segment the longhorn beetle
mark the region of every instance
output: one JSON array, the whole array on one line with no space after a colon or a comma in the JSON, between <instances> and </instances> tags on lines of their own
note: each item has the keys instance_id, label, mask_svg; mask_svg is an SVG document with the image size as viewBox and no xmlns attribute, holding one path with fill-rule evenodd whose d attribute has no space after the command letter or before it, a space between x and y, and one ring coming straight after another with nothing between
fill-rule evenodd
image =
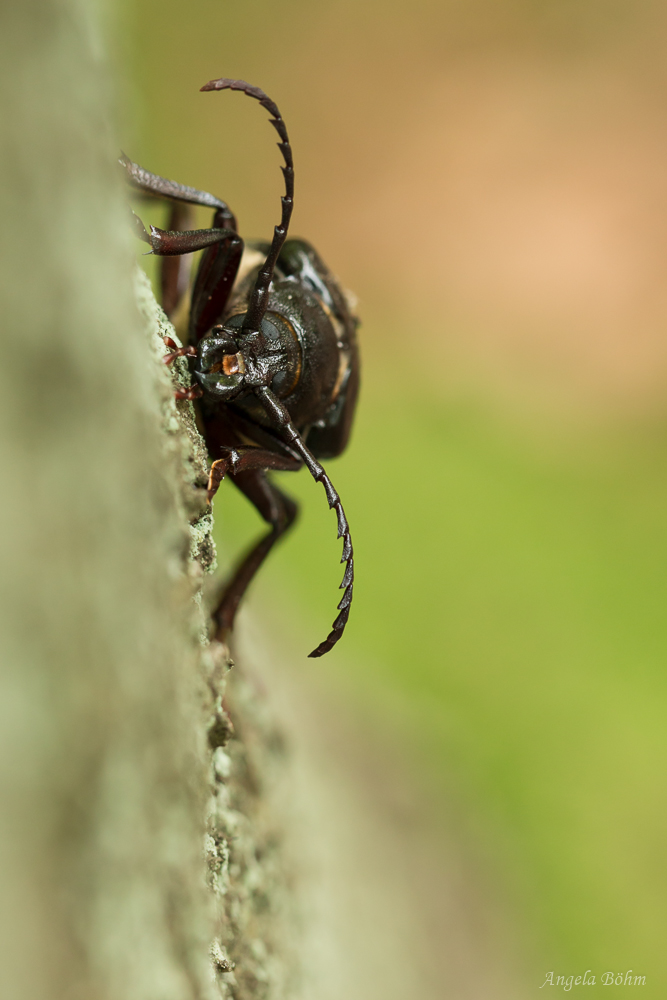
<instances>
[{"instance_id":1,"label":"longhorn beetle","mask_svg":"<svg viewBox=\"0 0 667 1000\"><path fill-rule=\"evenodd\" d=\"M349 527L339 496L318 459L341 455L349 438L358 393L359 369L355 319L340 288L313 248L303 240L286 239L293 206L294 170L289 136L277 106L262 90L243 81L223 78L204 84L201 91L238 90L257 100L268 112L279 137L285 187L281 220L270 243L257 241L244 244L229 206L211 194L157 176L121 156L129 183L143 195L166 199L172 203L167 231L151 226L149 233L135 215L138 235L163 259L161 267L162 302L168 316L173 315L188 284L189 254L203 249L192 292L187 346L179 348L171 338L165 338L168 365L177 357L191 358L196 385L176 392L177 399L198 400L204 437L212 461L207 496L210 503L226 474L248 498L271 528L239 562L226 583L214 616L216 638L224 639L232 629L238 605L262 562L296 517L298 506L268 479L269 470L296 471L304 465L316 481L323 483L329 507L335 509L346 567L340 588L344 590L330 634L309 655L317 658L330 650L341 637L348 619L353 591L353 550ZM214 209L210 229L192 230L192 204Z\"/></svg>"}]
</instances>

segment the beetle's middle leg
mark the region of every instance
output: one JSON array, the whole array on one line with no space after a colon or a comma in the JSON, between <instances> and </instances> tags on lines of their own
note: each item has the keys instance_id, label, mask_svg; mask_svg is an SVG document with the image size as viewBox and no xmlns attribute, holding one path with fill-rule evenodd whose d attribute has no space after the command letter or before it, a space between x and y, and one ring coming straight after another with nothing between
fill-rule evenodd
<instances>
[{"instance_id":1,"label":"beetle's middle leg","mask_svg":"<svg viewBox=\"0 0 667 1000\"><path fill-rule=\"evenodd\" d=\"M294 522L298 512L298 505L269 481L265 471L253 470L232 475L233 482L253 504L261 516L271 527L270 531L253 546L236 567L226 584L218 606L213 615L216 626L216 639L223 642L233 627L235 616L242 597L257 571L275 544ZM301 464L294 459L289 469L297 468Z\"/></svg>"},{"instance_id":2,"label":"beetle's middle leg","mask_svg":"<svg viewBox=\"0 0 667 1000\"><path fill-rule=\"evenodd\" d=\"M207 491L207 501L211 502L225 476L229 473L236 484L242 489L237 480L239 474L253 471L297 471L303 464L300 458L283 451L278 452L253 446L242 446L236 447L224 445L218 445L223 457L213 462L209 475L209 479Z\"/></svg>"}]
</instances>

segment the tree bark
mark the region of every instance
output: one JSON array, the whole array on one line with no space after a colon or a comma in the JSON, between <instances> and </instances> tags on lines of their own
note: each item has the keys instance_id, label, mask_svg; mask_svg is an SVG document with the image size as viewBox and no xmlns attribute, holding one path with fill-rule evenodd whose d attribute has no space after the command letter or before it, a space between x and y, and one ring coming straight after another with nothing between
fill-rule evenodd
<instances>
[{"instance_id":1,"label":"tree bark","mask_svg":"<svg viewBox=\"0 0 667 1000\"><path fill-rule=\"evenodd\" d=\"M175 404L169 375L160 361L165 322L142 278L133 289L130 233L111 131L110 90L98 9L87 0L27 0L3 6L0 22L2 268L0 286L4 330L0 403L0 460L4 475L0 524L1 591L0 810L0 942L3 995L20 1000L183 1000L280 996L287 987L278 917L283 882L277 834L261 814L262 769L281 755L271 727L249 712L241 725L255 735L224 750L231 729L221 703L229 660L226 648L208 644L205 583L215 559L210 510L205 503L206 455L189 404ZM183 364L173 377L188 379Z\"/></svg>"}]
</instances>

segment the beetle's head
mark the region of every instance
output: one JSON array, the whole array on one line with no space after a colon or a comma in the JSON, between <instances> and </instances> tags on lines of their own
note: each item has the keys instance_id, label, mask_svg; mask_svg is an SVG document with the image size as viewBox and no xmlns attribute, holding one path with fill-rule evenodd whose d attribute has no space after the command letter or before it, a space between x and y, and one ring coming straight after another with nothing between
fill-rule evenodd
<instances>
[{"instance_id":1,"label":"beetle's head","mask_svg":"<svg viewBox=\"0 0 667 1000\"><path fill-rule=\"evenodd\" d=\"M249 391L262 386L270 388L279 398L285 398L295 387L301 371L301 351L297 336L291 324L283 316L270 312L261 319L261 331L248 331L243 325L247 314L243 313L231 317L223 324L216 326L199 342L195 374L205 393L221 401L230 401Z\"/></svg>"},{"instance_id":2,"label":"beetle's head","mask_svg":"<svg viewBox=\"0 0 667 1000\"><path fill-rule=\"evenodd\" d=\"M214 326L207 335L203 337L199 343L194 374L206 393L222 400L230 400L241 394L245 387L246 361L244 353L239 344L241 330L227 324Z\"/></svg>"}]
</instances>

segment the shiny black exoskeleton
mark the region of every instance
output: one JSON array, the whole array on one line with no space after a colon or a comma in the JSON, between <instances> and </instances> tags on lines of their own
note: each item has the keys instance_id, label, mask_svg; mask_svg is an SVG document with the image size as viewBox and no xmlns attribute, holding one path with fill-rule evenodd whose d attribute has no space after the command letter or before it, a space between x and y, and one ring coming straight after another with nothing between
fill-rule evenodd
<instances>
[{"instance_id":1,"label":"shiny black exoskeleton","mask_svg":"<svg viewBox=\"0 0 667 1000\"><path fill-rule=\"evenodd\" d=\"M267 554L296 517L297 505L267 478L268 470L296 470L305 464L313 477L324 485L329 506L336 511L346 567L341 587L344 592L331 633L310 655L321 656L339 640L348 619L353 589L353 552L349 529L339 496L318 460L338 456L348 443L360 381L355 319L339 286L313 248L303 240L286 240L293 203L293 166L288 134L277 107L261 90L242 81L224 79L208 82L201 90L237 89L256 99L269 111L284 161L285 195L282 199L282 217L271 242L245 244L237 232L235 219L226 204L213 196L151 174L124 157L121 161L131 184L143 194L172 201L169 230L145 229L138 219L139 234L162 259L162 302L169 316L173 314L186 287L188 275L187 254L204 249L193 288L189 320L189 346L180 348L169 338L167 363L182 355L192 359L195 387L175 394L182 399L199 399L204 436L212 461L208 491L209 501L227 474L272 527L236 566L214 614L219 639L230 633L241 597ZM190 230L188 204L204 205L215 210L210 229Z\"/></svg>"}]
</instances>

